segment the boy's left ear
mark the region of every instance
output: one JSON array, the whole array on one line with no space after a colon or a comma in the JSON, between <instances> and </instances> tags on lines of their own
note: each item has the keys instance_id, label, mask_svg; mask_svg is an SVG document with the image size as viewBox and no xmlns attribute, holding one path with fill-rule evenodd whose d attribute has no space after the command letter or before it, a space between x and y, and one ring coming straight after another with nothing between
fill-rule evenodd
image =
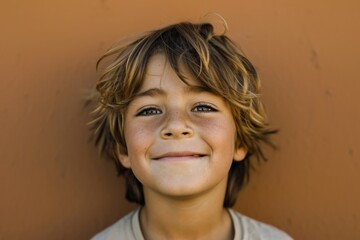
<instances>
[{"instance_id":1,"label":"boy's left ear","mask_svg":"<svg viewBox=\"0 0 360 240\"><path fill-rule=\"evenodd\" d=\"M247 149L243 147L240 147L236 149L235 150L233 158L236 161L240 161L244 159L245 158L247 153Z\"/></svg>"}]
</instances>

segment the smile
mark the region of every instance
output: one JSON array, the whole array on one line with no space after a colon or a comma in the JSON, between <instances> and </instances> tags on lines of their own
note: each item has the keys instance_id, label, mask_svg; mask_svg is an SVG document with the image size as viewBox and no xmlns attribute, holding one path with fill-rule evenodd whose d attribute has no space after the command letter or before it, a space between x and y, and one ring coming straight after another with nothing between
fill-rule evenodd
<instances>
[{"instance_id":1,"label":"smile","mask_svg":"<svg viewBox=\"0 0 360 240\"><path fill-rule=\"evenodd\" d=\"M154 158L153 159L153 160L166 161L176 161L191 160L198 159L203 157L207 155L203 154L189 152L169 152Z\"/></svg>"}]
</instances>

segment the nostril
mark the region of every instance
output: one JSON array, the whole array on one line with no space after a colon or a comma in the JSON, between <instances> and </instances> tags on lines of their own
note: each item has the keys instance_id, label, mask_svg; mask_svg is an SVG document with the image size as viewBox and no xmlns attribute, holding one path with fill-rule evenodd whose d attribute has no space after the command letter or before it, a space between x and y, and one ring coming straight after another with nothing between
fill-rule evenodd
<instances>
[{"instance_id":1,"label":"nostril","mask_svg":"<svg viewBox=\"0 0 360 240\"><path fill-rule=\"evenodd\" d=\"M168 139L172 138L185 137L185 138L190 137L193 135L193 131L189 129L190 130L184 129L163 129L160 134L161 134L162 137Z\"/></svg>"}]
</instances>

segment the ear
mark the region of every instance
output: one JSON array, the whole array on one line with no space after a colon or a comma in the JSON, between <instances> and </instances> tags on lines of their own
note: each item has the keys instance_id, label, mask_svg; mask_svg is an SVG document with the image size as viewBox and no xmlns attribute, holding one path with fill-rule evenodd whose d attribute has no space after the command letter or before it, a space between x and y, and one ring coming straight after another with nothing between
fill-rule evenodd
<instances>
[{"instance_id":1,"label":"ear","mask_svg":"<svg viewBox=\"0 0 360 240\"><path fill-rule=\"evenodd\" d=\"M236 149L235 150L233 158L236 161L240 161L244 159L245 158L247 153L247 149L243 147L240 147Z\"/></svg>"},{"instance_id":2,"label":"ear","mask_svg":"<svg viewBox=\"0 0 360 240\"><path fill-rule=\"evenodd\" d=\"M116 148L116 152L118 159L122 165L126 168L131 168L131 162L129 156L126 154L121 153L119 145L117 145Z\"/></svg>"}]
</instances>

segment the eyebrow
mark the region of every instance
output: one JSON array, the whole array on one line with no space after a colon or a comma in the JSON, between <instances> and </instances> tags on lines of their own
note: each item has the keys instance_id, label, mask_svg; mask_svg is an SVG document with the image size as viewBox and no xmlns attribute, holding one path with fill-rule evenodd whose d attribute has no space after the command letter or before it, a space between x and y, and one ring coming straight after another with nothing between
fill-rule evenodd
<instances>
[{"instance_id":1,"label":"eyebrow","mask_svg":"<svg viewBox=\"0 0 360 240\"><path fill-rule=\"evenodd\" d=\"M152 88L145 91L141 92L140 92L134 95L133 100L138 98L143 97L149 96L151 97L158 96L158 95L162 96L166 95L165 91L159 88ZM184 93L186 94L195 93L210 92L208 88L201 86L196 85L186 86Z\"/></svg>"}]
</instances>

